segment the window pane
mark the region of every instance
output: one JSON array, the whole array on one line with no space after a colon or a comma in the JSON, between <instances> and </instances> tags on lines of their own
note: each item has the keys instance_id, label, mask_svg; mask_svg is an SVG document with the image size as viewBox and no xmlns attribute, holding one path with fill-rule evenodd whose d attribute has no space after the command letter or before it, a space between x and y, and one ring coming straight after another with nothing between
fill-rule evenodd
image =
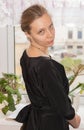
<instances>
[{"instance_id":1,"label":"window pane","mask_svg":"<svg viewBox=\"0 0 84 130\"><path fill-rule=\"evenodd\" d=\"M73 47L74 46L70 45L69 44L68 49L72 49Z\"/></svg>"},{"instance_id":2,"label":"window pane","mask_svg":"<svg viewBox=\"0 0 84 130\"><path fill-rule=\"evenodd\" d=\"M73 38L73 33L74 32L70 31L68 33L68 38L71 39Z\"/></svg>"},{"instance_id":3,"label":"window pane","mask_svg":"<svg viewBox=\"0 0 84 130\"><path fill-rule=\"evenodd\" d=\"M22 74L21 73L20 60L21 56L23 52L27 47L28 46L28 42L24 33L21 31L20 26L15 26L15 71L17 75L21 76Z\"/></svg>"},{"instance_id":4,"label":"window pane","mask_svg":"<svg viewBox=\"0 0 84 130\"><path fill-rule=\"evenodd\" d=\"M78 39L82 39L82 31L78 31L78 37L77 35Z\"/></svg>"}]
</instances>

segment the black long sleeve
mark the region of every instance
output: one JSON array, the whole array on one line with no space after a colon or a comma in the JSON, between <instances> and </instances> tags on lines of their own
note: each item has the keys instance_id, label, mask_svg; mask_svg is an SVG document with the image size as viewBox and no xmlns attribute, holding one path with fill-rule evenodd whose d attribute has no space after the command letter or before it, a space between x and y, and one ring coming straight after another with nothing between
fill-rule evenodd
<instances>
[{"instance_id":1,"label":"black long sleeve","mask_svg":"<svg viewBox=\"0 0 84 130\"><path fill-rule=\"evenodd\" d=\"M75 112L72 106L69 98L64 89L63 82L59 79L58 75L58 71L56 70L55 66L53 66L51 62L46 62L46 63L40 66L39 68L39 72L40 78L44 87L46 94L49 100L52 107L55 107L58 112L58 114L60 114L64 115L65 118L68 119L68 120L73 118L75 114ZM65 72L64 75L64 79L62 80L66 79L66 83L64 84L68 84L67 81L67 80L65 76ZM64 72L64 70L60 71L63 72ZM63 73L62 74L63 76Z\"/></svg>"}]
</instances>

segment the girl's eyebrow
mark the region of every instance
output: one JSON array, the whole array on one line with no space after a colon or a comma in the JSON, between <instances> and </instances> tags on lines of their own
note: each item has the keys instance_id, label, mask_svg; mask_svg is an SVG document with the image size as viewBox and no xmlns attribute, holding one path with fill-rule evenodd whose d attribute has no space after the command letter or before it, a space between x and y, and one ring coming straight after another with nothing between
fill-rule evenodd
<instances>
[{"instance_id":1,"label":"girl's eyebrow","mask_svg":"<svg viewBox=\"0 0 84 130\"><path fill-rule=\"evenodd\" d=\"M40 28L37 33L39 33L39 32L44 30L44 28ZM52 23L54 22L51 22L48 27L49 27L54 24Z\"/></svg>"}]
</instances>

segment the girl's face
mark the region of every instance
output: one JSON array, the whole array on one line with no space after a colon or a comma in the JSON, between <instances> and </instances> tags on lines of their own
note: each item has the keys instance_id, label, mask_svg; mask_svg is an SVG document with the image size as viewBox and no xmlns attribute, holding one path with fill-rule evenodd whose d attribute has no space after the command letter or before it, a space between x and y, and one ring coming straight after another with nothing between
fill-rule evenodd
<instances>
[{"instance_id":1,"label":"girl's face","mask_svg":"<svg viewBox=\"0 0 84 130\"><path fill-rule=\"evenodd\" d=\"M31 44L35 44L34 45L36 44L43 47L49 47L53 45L54 44L55 30L51 19L49 15L48 14L44 14L44 15L39 18L38 18L32 22L31 26L30 24L31 31L30 29L30 34L27 33L27 35L30 39L31 40Z\"/></svg>"}]
</instances>

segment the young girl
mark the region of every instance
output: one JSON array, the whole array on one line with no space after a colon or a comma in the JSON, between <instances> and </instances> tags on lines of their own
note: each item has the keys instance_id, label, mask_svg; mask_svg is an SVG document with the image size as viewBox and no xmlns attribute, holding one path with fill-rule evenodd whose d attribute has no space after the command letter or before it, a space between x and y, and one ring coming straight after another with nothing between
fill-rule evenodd
<instances>
[{"instance_id":1,"label":"young girl","mask_svg":"<svg viewBox=\"0 0 84 130\"><path fill-rule=\"evenodd\" d=\"M73 128L78 128L80 123L80 118L75 112L71 104L71 102L68 96L69 88L68 80L65 73L64 67L59 63L52 59L48 53L48 47L51 47L54 43L55 31L52 20L46 9L43 6L39 5L33 5L27 9L22 13L21 22L21 28L24 32L30 42L30 46L24 51L20 61L22 69L22 73L25 84L26 89L31 102L31 104L22 109L19 113L16 118L16 120L23 123L22 130L69 130L69 123Z\"/></svg>"}]
</instances>

